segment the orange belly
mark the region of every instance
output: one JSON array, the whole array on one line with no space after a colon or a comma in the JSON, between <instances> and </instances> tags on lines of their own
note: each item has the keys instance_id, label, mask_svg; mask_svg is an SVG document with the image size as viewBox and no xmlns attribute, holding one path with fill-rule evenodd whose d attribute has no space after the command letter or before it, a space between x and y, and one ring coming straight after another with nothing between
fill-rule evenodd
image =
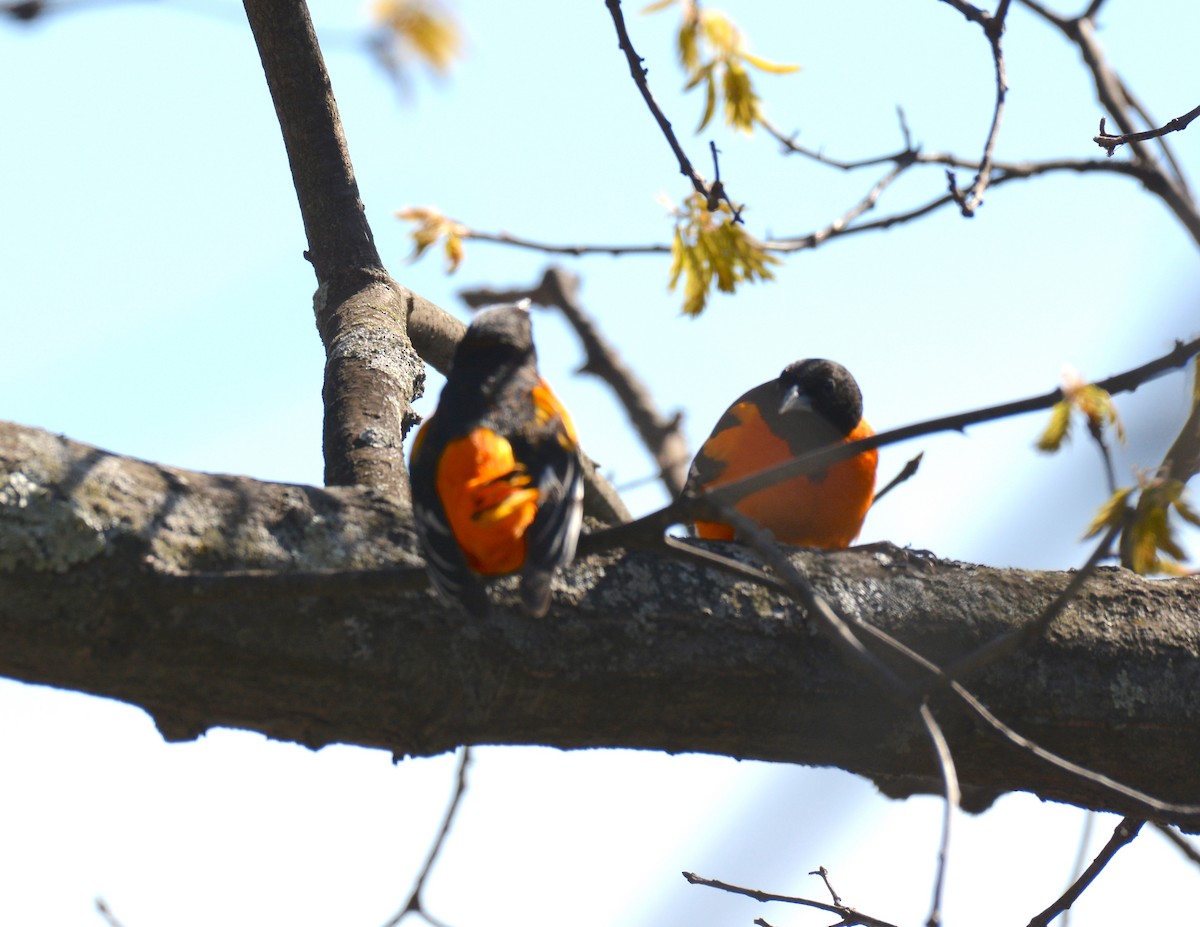
<instances>
[{"instance_id":1,"label":"orange belly","mask_svg":"<svg viewBox=\"0 0 1200 927\"><path fill-rule=\"evenodd\" d=\"M830 467L818 479L807 476L791 478L747 496L733 505L736 510L771 532L778 541L798 546L832 549L846 548L859 533L873 497L878 453L873 449ZM726 464L720 476L705 488L715 488L792 459L793 453L787 442L771 433L756 412L738 407L736 412L742 420L742 427L713 435L703 448L709 456ZM701 538L733 540L735 532L731 526L714 522L696 522L696 531ZM864 420L843 440L852 441L875 433Z\"/></svg>"},{"instance_id":2,"label":"orange belly","mask_svg":"<svg viewBox=\"0 0 1200 927\"><path fill-rule=\"evenodd\" d=\"M522 568L526 553L526 532L537 512L538 492L525 468L515 461L511 446L506 439L487 429L477 429L469 435L450 442L442 455L437 472L437 489L452 530L473 571L487 575L512 573Z\"/></svg>"}]
</instances>

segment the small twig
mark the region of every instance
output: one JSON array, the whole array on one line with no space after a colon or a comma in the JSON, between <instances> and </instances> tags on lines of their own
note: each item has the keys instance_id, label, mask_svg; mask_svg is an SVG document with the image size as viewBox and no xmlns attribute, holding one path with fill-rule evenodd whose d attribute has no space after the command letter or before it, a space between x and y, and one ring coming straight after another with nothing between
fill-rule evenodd
<instances>
[{"instance_id":1,"label":"small twig","mask_svg":"<svg viewBox=\"0 0 1200 927\"><path fill-rule=\"evenodd\" d=\"M950 0L943 0L958 9L967 19L980 25L991 47L995 77L996 93L992 119L977 172L970 186L964 191L958 190L953 174L948 172L949 195L959 205L962 216L971 218L982 204L985 191L992 180L992 165L1008 89L1001 41L1011 0L1000 0L995 14L990 14L971 5Z\"/></svg>"},{"instance_id":2,"label":"small twig","mask_svg":"<svg viewBox=\"0 0 1200 927\"><path fill-rule=\"evenodd\" d=\"M442 923L431 916L424 909L422 903L422 894L424 886L439 856L467 787L467 771L471 761L471 748L463 746L456 769L455 789L442 821L440 829L419 873L405 905L391 918L385 923L384 927L396 927L409 913L415 913L436 927L443 927Z\"/></svg>"},{"instance_id":3,"label":"small twig","mask_svg":"<svg viewBox=\"0 0 1200 927\"><path fill-rule=\"evenodd\" d=\"M1051 905L1031 920L1028 927L1046 927L1055 917L1069 909L1074 902L1088 887L1122 847L1126 846L1137 836L1145 821L1126 816L1117 826L1111 838L1092 863L1064 894Z\"/></svg>"},{"instance_id":4,"label":"small twig","mask_svg":"<svg viewBox=\"0 0 1200 927\"><path fill-rule=\"evenodd\" d=\"M1084 819L1084 825L1081 835L1075 861L1071 869L1070 884L1074 883L1081 875L1085 869L1087 852L1097 816L1096 812L1086 811ZM1061 927L1069 927L1071 910L1069 910L1063 913Z\"/></svg>"},{"instance_id":5,"label":"small twig","mask_svg":"<svg viewBox=\"0 0 1200 927\"><path fill-rule=\"evenodd\" d=\"M809 872L809 875L817 875L821 877L824 882L826 887L830 894L833 903L836 907L842 904L842 900L838 894L834 889L829 878L828 871L823 865L815 871Z\"/></svg>"},{"instance_id":6,"label":"small twig","mask_svg":"<svg viewBox=\"0 0 1200 927\"><path fill-rule=\"evenodd\" d=\"M1171 120L1162 126L1145 131L1111 134L1106 131L1106 120L1102 117L1100 121L1099 134L1092 139L1099 146L1107 150L1107 154L1110 158L1121 145L1160 138L1168 134L1186 129L1188 125L1200 116L1200 105L1187 113Z\"/></svg>"},{"instance_id":7,"label":"small twig","mask_svg":"<svg viewBox=\"0 0 1200 927\"><path fill-rule=\"evenodd\" d=\"M629 245L593 245L589 244L567 245L540 242L504 232L496 233L467 229L461 234L464 239L493 243L551 254L578 256L600 254L614 256L648 254L670 254L670 244Z\"/></svg>"},{"instance_id":8,"label":"small twig","mask_svg":"<svg viewBox=\"0 0 1200 927\"><path fill-rule=\"evenodd\" d=\"M782 252L813 249L836 235L845 233L854 221L873 209L884 192L913 162L900 162L874 185L862 199L840 216L823 228L798 238L785 238L775 239L768 243L768 250Z\"/></svg>"},{"instance_id":9,"label":"small twig","mask_svg":"<svg viewBox=\"0 0 1200 927\"><path fill-rule=\"evenodd\" d=\"M631 75L641 94L678 161L681 173L689 179L697 193L704 197L710 211L714 211L721 201L728 203L734 214L734 221L740 221L740 209L734 206L722 186L716 183L710 187L692 165L668 120L651 93L647 79L647 72L642 59L633 47L622 12L620 0L605 0L605 4L611 15L617 33L619 45L627 60Z\"/></svg>"},{"instance_id":10,"label":"small twig","mask_svg":"<svg viewBox=\"0 0 1200 927\"><path fill-rule=\"evenodd\" d=\"M1118 486L1112 453L1104 433L1102 422L1097 419L1089 418L1087 424L1088 432L1098 449L1103 461L1109 496L1117 492Z\"/></svg>"},{"instance_id":11,"label":"small twig","mask_svg":"<svg viewBox=\"0 0 1200 927\"><path fill-rule=\"evenodd\" d=\"M897 475L875 494L871 504L873 508L883 498L894 489L911 478L916 474L923 459L924 452L920 452L908 461Z\"/></svg>"},{"instance_id":12,"label":"small twig","mask_svg":"<svg viewBox=\"0 0 1200 927\"><path fill-rule=\"evenodd\" d=\"M94 904L97 911L107 924L111 927L123 927L123 924L118 920L102 897L98 897L94 899Z\"/></svg>"},{"instance_id":13,"label":"small twig","mask_svg":"<svg viewBox=\"0 0 1200 927\"><path fill-rule=\"evenodd\" d=\"M942 828L937 857L937 865L930 911L926 921L927 927L938 927L941 921L941 911L953 816L955 810L960 806L961 792L951 751L943 733L927 703L922 702L919 713L931 742L942 778L944 799Z\"/></svg>"},{"instance_id":14,"label":"small twig","mask_svg":"<svg viewBox=\"0 0 1200 927\"><path fill-rule=\"evenodd\" d=\"M718 880L701 877L693 873L684 871L681 875L691 884L715 888L729 893L742 895L760 902L777 902L793 904L815 908L837 915L843 919L837 927L852 927L857 924L863 927L896 927L889 922L863 914L850 907L840 904L833 904L802 898L777 894L738 886Z\"/></svg>"}]
</instances>

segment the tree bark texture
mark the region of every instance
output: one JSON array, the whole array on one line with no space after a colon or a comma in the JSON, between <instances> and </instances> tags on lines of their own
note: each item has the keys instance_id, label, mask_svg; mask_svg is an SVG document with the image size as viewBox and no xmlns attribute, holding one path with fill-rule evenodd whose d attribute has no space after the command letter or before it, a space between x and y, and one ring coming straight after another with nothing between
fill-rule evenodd
<instances>
[{"instance_id":1,"label":"tree bark texture","mask_svg":"<svg viewBox=\"0 0 1200 927\"><path fill-rule=\"evenodd\" d=\"M427 316L429 306L390 278L380 259L359 193L330 80L303 0L247 0L245 7L277 113L309 245L306 255L316 273L318 288L314 302L317 326L326 350L324 449L327 486L366 485L407 504L409 490L403 452L403 435L418 420L409 403L423 389L424 369L410 342L407 326L410 311Z\"/></svg>"},{"instance_id":2,"label":"tree bark texture","mask_svg":"<svg viewBox=\"0 0 1200 927\"><path fill-rule=\"evenodd\" d=\"M436 754L462 744L543 744L562 748L627 747L836 766L870 777L891 795L938 790L938 773L911 706L895 703L860 667L850 666L789 600L774 591L658 553L620 552L579 561L557 582L551 615L535 621L516 609L513 585L500 582L491 618L478 621L443 608L424 583L409 510L370 490L295 486L183 471L114 455L35 429L0 423L0 672L11 678L94 693L142 706L169 741L194 738L212 726L240 727L315 747L342 741L412 755ZM1116 568L1098 572L1040 642L963 680L995 715L1049 750L1170 802L1196 802L1200 789L1200 578L1152 582ZM795 553L795 562L848 620L873 623L942 665L1034 617L1067 581L1070 574L1003 570L885 552ZM1018 789L1081 805L1123 811L1120 801L1000 740L941 695L933 700L971 803L980 808L998 793Z\"/></svg>"}]
</instances>

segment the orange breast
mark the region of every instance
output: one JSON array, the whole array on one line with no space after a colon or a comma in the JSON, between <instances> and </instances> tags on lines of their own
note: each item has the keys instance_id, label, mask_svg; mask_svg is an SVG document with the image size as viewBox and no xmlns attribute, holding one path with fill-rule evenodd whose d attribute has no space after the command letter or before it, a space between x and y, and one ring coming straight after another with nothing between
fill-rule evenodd
<instances>
[{"instance_id":1,"label":"orange breast","mask_svg":"<svg viewBox=\"0 0 1200 927\"><path fill-rule=\"evenodd\" d=\"M734 505L736 510L772 532L777 540L791 545L832 549L846 548L858 534L873 497L878 451L870 450L828 468L822 477L814 479L806 476L791 478L743 498ZM719 477L705 488L720 486L792 459L793 453L787 442L770 431L752 404L745 403L731 409L742 425L712 435L702 452L725 465ZM698 522L695 529L701 538L732 539L735 534L730 526L711 522ZM874 434L864 420L845 438L846 442Z\"/></svg>"},{"instance_id":2,"label":"orange breast","mask_svg":"<svg viewBox=\"0 0 1200 927\"><path fill-rule=\"evenodd\" d=\"M538 492L525 468L515 460L511 446L505 438L487 429L477 429L469 435L450 442L442 455L437 472L437 491L454 534L473 571L489 575L512 573L522 568L526 553L525 533L537 513Z\"/></svg>"}]
</instances>

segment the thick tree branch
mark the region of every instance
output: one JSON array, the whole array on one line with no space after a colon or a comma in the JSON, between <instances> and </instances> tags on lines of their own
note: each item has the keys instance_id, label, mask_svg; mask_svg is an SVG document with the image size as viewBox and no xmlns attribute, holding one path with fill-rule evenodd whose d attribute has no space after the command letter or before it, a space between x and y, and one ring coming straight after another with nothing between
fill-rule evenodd
<instances>
[{"instance_id":1,"label":"thick tree branch","mask_svg":"<svg viewBox=\"0 0 1200 927\"><path fill-rule=\"evenodd\" d=\"M551 618L535 622L510 606L483 623L444 610L424 586L408 513L367 491L278 485L180 471L122 458L30 428L0 425L0 672L12 678L76 689L132 702L152 713L167 739L189 739L216 725L241 727L315 746L342 741L424 756L472 743L548 744L564 748L607 746L702 752L840 767L871 777L891 795L942 790L920 723L870 685L780 594L664 556L626 553L589 557L565 573ZM971 688L996 714L1047 748L1168 801L1195 802L1200 729L1190 698L1200 685L1200 648L1193 619L1200 607L1200 578L1151 582L1116 569L1094 576L1044 639L971 677ZM877 553L795 554L813 589L836 602L849 620L879 626L943 666L1040 612L1069 581L1069 574L1005 571ZM939 698L936 703L969 808L1011 789L1123 812L1120 800L1007 744ZM505 585L498 598L512 606L513 590Z\"/></svg>"},{"instance_id":2,"label":"thick tree branch","mask_svg":"<svg viewBox=\"0 0 1200 927\"><path fill-rule=\"evenodd\" d=\"M314 301L317 325L326 350L324 450L327 485L365 485L405 502L409 496L402 447L404 433L417 419L409 403L422 389L424 371L410 344L405 322L418 299L389 278L377 252L359 194L330 83L304 0L244 0L280 125L309 245L307 256L316 271L318 288ZM430 316L428 305L419 310Z\"/></svg>"}]
</instances>

